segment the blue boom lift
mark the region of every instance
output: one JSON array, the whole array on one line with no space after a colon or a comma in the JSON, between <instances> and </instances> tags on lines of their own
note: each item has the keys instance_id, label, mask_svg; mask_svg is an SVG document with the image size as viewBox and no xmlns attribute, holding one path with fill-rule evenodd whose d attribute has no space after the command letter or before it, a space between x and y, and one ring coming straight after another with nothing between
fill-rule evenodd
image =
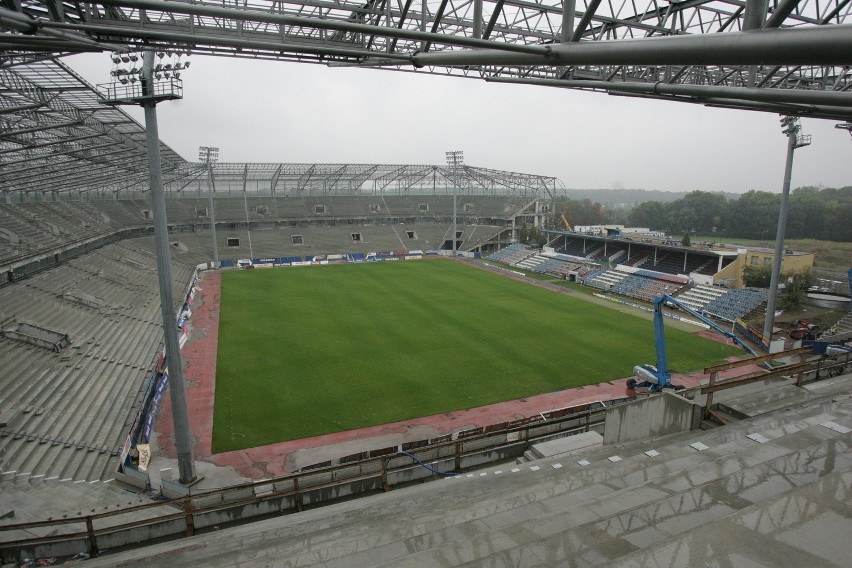
<instances>
[{"instance_id":1,"label":"blue boom lift","mask_svg":"<svg viewBox=\"0 0 852 568\"><path fill-rule=\"evenodd\" d=\"M671 384L671 374L668 368L668 363L664 329L664 317L662 309L664 305L676 307L688 313L708 326L715 331L729 338L736 344L753 356L757 355L749 346L733 333L724 329L714 322L676 299L668 295L661 295L654 300L654 325L657 362L656 366L648 364L634 366L635 378L628 379L627 387L631 389L638 388L647 388L648 392L656 392L667 389L681 390L685 387Z\"/></svg>"}]
</instances>

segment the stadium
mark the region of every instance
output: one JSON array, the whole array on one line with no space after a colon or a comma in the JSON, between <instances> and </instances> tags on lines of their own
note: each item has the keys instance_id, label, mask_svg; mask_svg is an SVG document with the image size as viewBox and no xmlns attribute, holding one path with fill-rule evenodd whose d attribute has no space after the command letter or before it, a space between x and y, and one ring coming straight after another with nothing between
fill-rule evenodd
<instances>
[{"instance_id":1,"label":"stadium","mask_svg":"<svg viewBox=\"0 0 852 568\"><path fill-rule=\"evenodd\" d=\"M222 565L425 566L696 565L843 566L848 558L852 494L852 410L849 403L851 315L839 314L829 336L777 346L750 323L767 312L767 294L740 286L742 266L772 253L710 244L690 246L621 226L573 228L553 208L565 185L557 178L464 165L448 154L448 165L219 163L207 147L193 163L155 139L162 170L150 175L151 133L117 106L133 89L129 79L101 92L49 53L11 62L0 74L16 125L3 123L0 218L0 525L2 562L30 565L75 562L96 566L141 564ZM46 8L47 50L67 35L64 3ZM637 367L654 362L659 386L628 381ZM3 7L5 26L26 36L38 31ZM517 242L528 227L542 232L546 245L534 248ZM813 116L846 117L838 105L808 106ZM262 49L262 42L240 25L240 49ZM749 109L760 102L719 97L713 103ZM788 251L784 263L813 263L813 256ZM160 174L163 200L153 195Z\"/></svg>"}]
</instances>

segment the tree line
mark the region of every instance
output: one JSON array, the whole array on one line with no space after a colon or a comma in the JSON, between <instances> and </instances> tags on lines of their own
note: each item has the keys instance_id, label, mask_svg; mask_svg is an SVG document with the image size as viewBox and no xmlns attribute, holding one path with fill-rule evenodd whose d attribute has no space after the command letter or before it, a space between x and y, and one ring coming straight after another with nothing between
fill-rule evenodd
<instances>
[{"instance_id":1,"label":"tree line","mask_svg":"<svg viewBox=\"0 0 852 568\"><path fill-rule=\"evenodd\" d=\"M556 203L556 223L561 224L560 214L564 213L572 225L621 224L649 229L675 235L687 234L712 235L765 240L774 240L780 211L780 194L752 190L731 200L721 193L694 191L677 200L669 202L645 201L628 210L608 209L588 199L578 200L566 199ZM852 243L852 185L839 188L800 187L793 190L790 195L786 238L814 239Z\"/></svg>"}]
</instances>

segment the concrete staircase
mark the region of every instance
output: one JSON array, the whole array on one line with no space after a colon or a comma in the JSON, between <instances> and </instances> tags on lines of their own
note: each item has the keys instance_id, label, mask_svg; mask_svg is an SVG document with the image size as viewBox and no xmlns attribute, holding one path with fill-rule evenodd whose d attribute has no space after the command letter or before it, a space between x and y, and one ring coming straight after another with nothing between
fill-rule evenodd
<instances>
[{"instance_id":1,"label":"concrete staircase","mask_svg":"<svg viewBox=\"0 0 852 568\"><path fill-rule=\"evenodd\" d=\"M575 455L557 455L522 464L505 465L322 508L96 559L86 563L90 566L166 561L183 566L225 566L245 562L308 566L490 566L629 565L633 566L708 565L845 566L852 551L852 432L851 376L846 382L794 405L710 431L693 431L635 443L591 447Z\"/></svg>"}]
</instances>

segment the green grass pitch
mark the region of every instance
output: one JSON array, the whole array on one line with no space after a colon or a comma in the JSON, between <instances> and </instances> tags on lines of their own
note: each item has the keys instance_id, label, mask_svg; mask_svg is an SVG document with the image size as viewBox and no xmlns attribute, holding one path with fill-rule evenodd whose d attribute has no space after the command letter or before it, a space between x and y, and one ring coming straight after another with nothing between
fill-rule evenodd
<instances>
[{"instance_id":1,"label":"green grass pitch","mask_svg":"<svg viewBox=\"0 0 852 568\"><path fill-rule=\"evenodd\" d=\"M445 259L223 272L214 415L213 451L217 453L463 409L630 376L635 364L655 362L652 322ZM740 353L738 349L669 327L666 331L671 369L690 370L723 361L723 357Z\"/></svg>"}]
</instances>

